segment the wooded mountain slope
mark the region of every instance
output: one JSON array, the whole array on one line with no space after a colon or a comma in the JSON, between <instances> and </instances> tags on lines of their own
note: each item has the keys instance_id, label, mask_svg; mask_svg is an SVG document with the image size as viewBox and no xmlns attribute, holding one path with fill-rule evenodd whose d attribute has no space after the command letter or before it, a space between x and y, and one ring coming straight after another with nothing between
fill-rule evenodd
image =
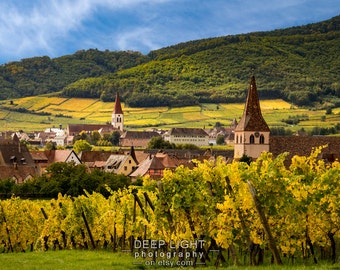
<instances>
[{"instance_id":1,"label":"wooded mountain slope","mask_svg":"<svg viewBox=\"0 0 340 270\"><path fill-rule=\"evenodd\" d=\"M116 92L120 92L123 101L131 107L174 106L194 105L201 102L222 103L244 101L249 79L254 68L259 92L262 98L283 98L298 105L333 107L340 105L340 15L329 20L304 26L265 32L260 32L190 41L151 52L145 56L137 52L114 52L93 50L77 52L73 55L52 59L45 57L32 58L0 66L0 86L2 99L60 91L62 95L70 97L81 97L100 98L104 101L112 101Z\"/></svg>"}]
</instances>

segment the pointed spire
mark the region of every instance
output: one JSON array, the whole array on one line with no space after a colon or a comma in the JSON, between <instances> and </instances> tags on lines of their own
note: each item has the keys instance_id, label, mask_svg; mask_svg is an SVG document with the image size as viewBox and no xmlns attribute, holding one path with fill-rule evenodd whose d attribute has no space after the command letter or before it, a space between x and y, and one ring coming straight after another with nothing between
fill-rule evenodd
<instances>
[{"instance_id":1,"label":"pointed spire","mask_svg":"<svg viewBox=\"0 0 340 270\"><path fill-rule=\"evenodd\" d=\"M116 114L123 114L123 112L121 106L119 94L119 92L116 92L115 104L113 113Z\"/></svg>"},{"instance_id":2,"label":"pointed spire","mask_svg":"<svg viewBox=\"0 0 340 270\"><path fill-rule=\"evenodd\" d=\"M270 131L270 130L262 115L259 100L258 93L256 85L255 77L256 76L252 75L248 92L248 94L244 110L243 115L239 123L236 128L236 131Z\"/></svg>"},{"instance_id":3,"label":"pointed spire","mask_svg":"<svg viewBox=\"0 0 340 270\"><path fill-rule=\"evenodd\" d=\"M136 163L137 165L138 163L138 162L134 148L134 146L131 146L129 154L134 160Z\"/></svg>"}]
</instances>

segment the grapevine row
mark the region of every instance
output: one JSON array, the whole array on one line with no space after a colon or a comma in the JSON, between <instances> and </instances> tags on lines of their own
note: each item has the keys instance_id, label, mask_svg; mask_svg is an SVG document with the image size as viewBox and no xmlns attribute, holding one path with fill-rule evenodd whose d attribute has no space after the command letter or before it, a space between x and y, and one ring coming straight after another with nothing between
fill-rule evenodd
<instances>
[{"instance_id":1,"label":"grapevine row","mask_svg":"<svg viewBox=\"0 0 340 270\"><path fill-rule=\"evenodd\" d=\"M201 239L205 241L205 259L209 260L208 248L228 251L232 264L240 264L241 260L253 265L263 263L264 253L269 251L275 263L281 264L289 260L293 261L297 258L310 259L316 264L320 259L336 260L336 248L339 244L340 220L340 162L329 164L318 158L321 150L316 148L308 157L294 156L289 167L285 164L287 155L283 154L275 158L269 153L262 154L260 158L250 164L239 162L227 164L221 159L213 161L195 162L193 170L182 166L173 171L166 171L161 181L155 181L145 176L143 186L134 186L114 192L107 198L97 193L88 194L74 198L60 195L55 199L47 201L39 200L25 200L15 197L0 202L0 252L70 249L92 249L133 250L132 239L161 239L168 243L172 241ZM220 260L224 260L223 253L219 253Z\"/></svg>"}]
</instances>

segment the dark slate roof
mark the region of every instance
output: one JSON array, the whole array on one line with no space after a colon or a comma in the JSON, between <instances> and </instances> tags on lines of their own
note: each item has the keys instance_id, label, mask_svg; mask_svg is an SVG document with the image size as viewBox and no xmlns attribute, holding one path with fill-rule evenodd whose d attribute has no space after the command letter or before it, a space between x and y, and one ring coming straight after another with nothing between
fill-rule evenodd
<instances>
[{"instance_id":1,"label":"dark slate roof","mask_svg":"<svg viewBox=\"0 0 340 270\"><path fill-rule=\"evenodd\" d=\"M30 153L27 148L26 145L20 143L16 136L11 140L1 140L0 145L0 150L1 154L0 165L8 165L12 166L13 162L17 162L19 164L33 165L34 167L34 162L32 158Z\"/></svg>"},{"instance_id":2,"label":"dark slate roof","mask_svg":"<svg viewBox=\"0 0 340 270\"><path fill-rule=\"evenodd\" d=\"M178 136L200 136L204 137L208 136L204 129L196 128L171 128L169 131L169 135Z\"/></svg>"},{"instance_id":3,"label":"dark slate roof","mask_svg":"<svg viewBox=\"0 0 340 270\"><path fill-rule=\"evenodd\" d=\"M251 79L246 102L244 110L242 117L235 130L236 131L270 131L270 130L262 115L261 111L256 84L255 77L253 76L252 75Z\"/></svg>"},{"instance_id":4,"label":"dark slate roof","mask_svg":"<svg viewBox=\"0 0 340 270\"><path fill-rule=\"evenodd\" d=\"M154 137L158 137L160 136L157 132L153 131L127 131L120 137L123 139L150 139Z\"/></svg>"},{"instance_id":5,"label":"dark slate roof","mask_svg":"<svg viewBox=\"0 0 340 270\"><path fill-rule=\"evenodd\" d=\"M11 141L11 139L0 140L0 179L11 178L15 177L18 181L18 183L21 183L29 177L33 177L39 175L39 171L34 162L30 153L25 145L21 144L16 134Z\"/></svg>"}]
</instances>

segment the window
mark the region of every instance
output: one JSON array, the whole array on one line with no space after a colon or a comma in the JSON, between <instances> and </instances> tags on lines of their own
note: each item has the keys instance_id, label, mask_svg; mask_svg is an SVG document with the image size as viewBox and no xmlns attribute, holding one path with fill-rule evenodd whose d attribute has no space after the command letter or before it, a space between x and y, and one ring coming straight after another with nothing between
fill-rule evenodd
<instances>
[{"instance_id":1,"label":"window","mask_svg":"<svg viewBox=\"0 0 340 270\"><path fill-rule=\"evenodd\" d=\"M238 134L236 137L236 142L238 145Z\"/></svg>"},{"instance_id":2,"label":"window","mask_svg":"<svg viewBox=\"0 0 340 270\"><path fill-rule=\"evenodd\" d=\"M254 135L251 135L250 138L250 144L254 144Z\"/></svg>"},{"instance_id":3,"label":"window","mask_svg":"<svg viewBox=\"0 0 340 270\"><path fill-rule=\"evenodd\" d=\"M260 144L264 144L265 142L264 134L263 136L261 133L260 138Z\"/></svg>"}]
</instances>

